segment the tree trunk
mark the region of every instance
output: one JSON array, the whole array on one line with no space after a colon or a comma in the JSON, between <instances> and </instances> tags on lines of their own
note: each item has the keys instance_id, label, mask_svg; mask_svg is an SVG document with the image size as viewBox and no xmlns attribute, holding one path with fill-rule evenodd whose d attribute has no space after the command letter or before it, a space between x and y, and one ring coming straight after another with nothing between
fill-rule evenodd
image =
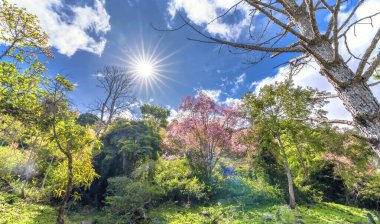
<instances>
[{"instance_id":1,"label":"tree trunk","mask_svg":"<svg viewBox=\"0 0 380 224\"><path fill-rule=\"evenodd\" d=\"M365 80L355 80L353 77L354 73L347 67L339 65L340 69L330 69L329 71L334 78L342 79L341 76L352 77L349 81L345 80L341 83L349 83L345 85L334 82L333 77L328 77L329 81L335 88L339 97L342 101L345 107L351 114L354 120L356 126L359 130L362 136L370 143L372 148L379 158L380 156L380 106L376 98L368 86ZM322 70L323 74L327 72Z\"/></svg>"},{"instance_id":2,"label":"tree trunk","mask_svg":"<svg viewBox=\"0 0 380 224\"><path fill-rule=\"evenodd\" d=\"M60 206L58 211L58 215L56 223L59 224L64 224L65 222L64 218L65 212L65 207L68 200L69 199L72 188L73 182L73 163L72 156L70 153L66 153L66 156L68 160L68 181L66 187L64 196L60 204Z\"/></svg>"},{"instance_id":3,"label":"tree trunk","mask_svg":"<svg viewBox=\"0 0 380 224\"><path fill-rule=\"evenodd\" d=\"M33 157L33 154L36 147L37 141L39 136L38 135L35 137L35 141L34 139L33 144L30 150L30 153L26 164L23 170L23 176L25 176L24 182L22 187L21 190L21 196L22 198L26 198L25 190L28 182L29 180L29 176L28 172L29 166ZM34 168L34 165L33 166Z\"/></svg>"},{"instance_id":4,"label":"tree trunk","mask_svg":"<svg viewBox=\"0 0 380 224\"><path fill-rule=\"evenodd\" d=\"M380 106L376 98L373 94L368 85L366 80L360 74L356 75L348 66L347 64L341 56L335 54L335 50L332 45L331 40L324 36L317 36L311 31L312 27L309 20L307 18L307 13L300 9L300 13L293 20L303 35L311 41L306 42L302 41L301 45L320 66L320 73L327 78L337 92L339 98L343 103L345 107L351 114L354 120L355 125L359 130L362 136L371 144L372 148L380 159Z\"/></svg>"},{"instance_id":5,"label":"tree trunk","mask_svg":"<svg viewBox=\"0 0 380 224\"><path fill-rule=\"evenodd\" d=\"M49 172L54 159L54 156L52 156L48 167L45 172L43 180L41 186L41 188L44 188L46 180L48 174L48 170Z\"/></svg>"},{"instance_id":6,"label":"tree trunk","mask_svg":"<svg viewBox=\"0 0 380 224\"><path fill-rule=\"evenodd\" d=\"M296 137L293 138L295 146L297 151L298 157L298 159L302 167L304 175L304 178L307 178L308 174L308 171L306 165L302 156L302 152L300 146L299 148L298 140L297 142Z\"/></svg>"},{"instance_id":7,"label":"tree trunk","mask_svg":"<svg viewBox=\"0 0 380 224\"><path fill-rule=\"evenodd\" d=\"M286 153L282 142L279 134L277 134L277 140L278 140L281 152L284 158L284 167L287 177L288 185L289 201L289 205L291 209L295 209L296 205L296 203L294 191L293 180Z\"/></svg>"}]
</instances>

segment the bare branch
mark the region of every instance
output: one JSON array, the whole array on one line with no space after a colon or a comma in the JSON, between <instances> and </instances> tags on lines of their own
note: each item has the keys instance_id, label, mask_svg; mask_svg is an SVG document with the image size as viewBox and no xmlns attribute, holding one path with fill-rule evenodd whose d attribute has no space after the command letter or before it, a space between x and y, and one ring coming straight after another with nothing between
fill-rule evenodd
<instances>
[{"instance_id":1,"label":"bare branch","mask_svg":"<svg viewBox=\"0 0 380 224\"><path fill-rule=\"evenodd\" d=\"M360 22L364 21L362 20L372 19L372 17L374 17L380 14L380 10L379 12L377 12L368 16L367 16L355 21L355 22L352 23L348 26L347 27L343 33L338 36L339 39L345 35L346 35L346 34L352 27L356 27L354 26L361 23Z\"/></svg>"},{"instance_id":2,"label":"bare branch","mask_svg":"<svg viewBox=\"0 0 380 224\"><path fill-rule=\"evenodd\" d=\"M246 0L247 2L258 10L275 23L291 33L301 40L307 42L310 40L303 35L299 33L290 26L282 22L278 19L274 17L274 16L259 5L256 0ZM282 5L285 7L286 4ZM290 11L287 10L288 14Z\"/></svg>"},{"instance_id":3,"label":"bare branch","mask_svg":"<svg viewBox=\"0 0 380 224\"><path fill-rule=\"evenodd\" d=\"M306 0L307 3L309 16L311 25L312 25L313 31L316 36L319 36L320 35L316 19L315 14L314 6L313 1L314 0Z\"/></svg>"},{"instance_id":4,"label":"bare branch","mask_svg":"<svg viewBox=\"0 0 380 224\"><path fill-rule=\"evenodd\" d=\"M367 81L374 73L376 70L380 65L380 52L379 52L376 57L375 59L370 65L367 70L363 75L363 79Z\"/></svg>"},{"instance_id":5,"label":"bare branch","mask_svg":"<svg viewBox=\"0 0 380 224\"><path fill-rule=\"evenodd\" d=\"M339 33L345 26L346 26L353 16L357 10L361 5L364 1L365 0L359 0L355 7L354 8L351 12L349 16L347 18L341 25L338 30Z\"/></svg>"},{"instance_id":6,"label":"bare branch","mask_svg":"<svg viewBox=\"0 0 380 224\"><path fill-rule=\"evenodd\" d=\"M222 14L220 15L219 15L208 23L209 24L213 23L213 22L229 13L232 9L237 7L238 5L244 1L245 0L242 0L238 2L232 6Z\"/></svg>"},{"instance_id":7,"label":"bare branch","mask_svg":"<svg viewBox=\"0 0 380 224\"><path fill-rule=\"evenodd\" d=\"M338 61L339 57L339 47L338 30L338 16L340 9L341 4L341 0L337 0L336 6L333 14L334 26L333 32L334 48L334 53L335 61Z\"/></svg>"},{"instance_id":8,"label":"bare branch","mask_svg":"<svg viewBox=\"0 0 380 224\"><path fill-rule=\"evenodd\" d=\"M329 99L338 98L338 95L336 94L330 94L332 93L329 94L317 95L312 98L317 99Z\"/></svg>"},{"instance_id":9,"label":"bare branch","mask_svg":"<svg viewBox=\"0 0 380 224\"><path fill-rule=\"evenodd\" d=\"M380 81L379 81L372 83L368 84L369 87L375 86L379 84L380 84Z\"/></svg>"},{"instance_id":10,"label":"bare branch","mask_svg":"<svg viewBox=\"0 0 380 224\"><path fill-rule=\"evenodd\" d=\"M377 44L380 40L380 28L379 28L371 43L366 50L358 66L356 73L356 77L360 77L362 74L364 70L366 64L367 64L370 57L375 48L376 48ZM367 80L369 78L365 77L363 77ZM371 73L370 76L372 75Z\"/></svg>"}]
</instances>

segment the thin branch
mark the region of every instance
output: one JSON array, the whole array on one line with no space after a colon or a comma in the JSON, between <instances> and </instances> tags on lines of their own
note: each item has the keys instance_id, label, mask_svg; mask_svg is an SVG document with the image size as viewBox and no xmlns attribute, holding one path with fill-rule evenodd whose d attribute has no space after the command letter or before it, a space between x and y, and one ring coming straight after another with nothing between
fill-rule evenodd
<instances>
[{"instance_id":1,"label":"thin branch","mask_svg":"<svg viewBox=\"0 0 380 224\"><path fill-rule=\"evenodd\" d=\"M362 74L364 70L366 64L367 64L370 57L375 48L376 48L377 44L380 40L380 28L379 28L371 43L366 50L365 53L362 58L358 66L356 73L356 77L360 77Z\"/></svg>"},{"instance_id":2,"label":"thin branch","mask_svg":"<svg viewBox=\"0 0 380 224\"><path fill-rule=\"evenodd\" d=\"M358 1L358 2L354 8L351 12L349 16L347 18L342 24L339 28L338 31L339 32L346 26L353 16L357 10L361 5L364 1L365 0L362 0Z\"/></svg>"},{"instance_id":3,"label":"thin branch","mask_svg":"<svg viewBox=\"0 0 380 224\"><path fill-rule=\"evenodd\" d=\"M245 0L242 0L238 2L232 6L222 14L220 15L219 15L208 23L209 24L213 23L214 21L224 16L229 13L232 9L237 7L238 5L244 1Z\"/></svg>"},{"instance_id":4,"label":"thin branch","mask_svg":"<svg viewBox=\"0 0 380 224\"><path fill-rule=\"evenodd\" d=\"M314 0L306 0L308 8L309 18L310 18L310 22L312 26L313 31L316 36L320 36L320 35L316 19L315 14L314 6L313 1Z\"/></svg>"},{"instance_id":5,"label":"thin branch","mask_svg":"<svg viewBox=\"0 0 380 224\"><path fill-rule=\"evenodd\" d=\"M228 41L225 41L214 37L208 36L201 32L193 26L187 21L185 21L189 27L193 29L196 32L207 39L211 40L212 41L207 41L199 40L188 38L189 40L201 42L206 43L216 43L231 46L237 48L253 51L276 52L304 52L303 48L297 47L285 47L281 48L265 47L254 45L248 44L236 43Z\"/></svg>"},{"instance_id":6,"label":"thin branch","mask_svg":"<svg viewBox=\"0 0 380 224\"><path fill-rule=\"evenodd\" d=\"M337 0L336 6L333 14L334 24L333 34L334 38L333 37L334 43L334 53L335 61L338 61L339 57L339 47L338 30L338 16L340 9L341 4L341 0Z\"/></svg>"},{"instance_id":7,"label":"thin branch","mask_svg":"<svg viewBox=\"0 0 380 224\"><path fill-rule=\"evenodd\" d=\"M258 10L275 23L291 33L301 40L305 42L309 42L309 39L299 33L290 26L282 22L278 19L276 18L270 13L263 8L258 4L257 5L257 1L251 0L247 0L247 2ZM286 11L289 12L291 11Z\"/></svg>"},{"instance_id":8,"label":"thin branch","mask_svg":"<svg viewBox=\"0 0 380 224\"><path fill-rule=\"evenodd\" d=\"M380 52L379 52L376 57L376 58L370 65L367 70L363 75L363 79L366 81L368 81L368 80L373 74L380 65Z\"/></svg>"},{"instance_id":9,"label":"thin branch","mask_svg":"<svg viewBox=\"0 0 380 224\"><path fill-rule=\"evenodd\" d=\"M368 84L369 87L375 86L379 84L380 84L380 81L379 81L372 83Z\"/></svg>"},{"instance_id":10,"label":"thin branch","mask_svg":"<svg viewBox=\"0 0 380 224\"><path fill-rule=\"evenodd\" d=\"M353 27L358 24L360 24L360 22L367 19L371 19L371 18L376 16L380 14L380 10L379 12L377 12L368 16L362 18L350 24L343 33L338 36L339 39L345 35L346 35L347 32Z\"/></svg>"}]
</instances>

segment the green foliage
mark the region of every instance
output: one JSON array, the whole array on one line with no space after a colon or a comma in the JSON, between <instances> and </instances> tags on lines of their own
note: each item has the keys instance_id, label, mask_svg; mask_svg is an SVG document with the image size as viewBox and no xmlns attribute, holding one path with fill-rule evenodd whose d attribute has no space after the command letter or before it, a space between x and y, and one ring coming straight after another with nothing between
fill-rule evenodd
<instances>
[{"instance_id":1,"label":"green foliage","mask_svg":"<svg viewBox=\"0 0 380 224\"><path fill-rule=\"evenodd\" d=\"M158 186L145 182L136 181L124 176L120 177L108 178L109 185L107 189L108 195L106 198L106 203L107 205L105 209L106 215L101 221L101 223L131 223L142 222L147 218L146 214L147 208L154 204L164 195L164 191Z\"/></svg>"},{"instance_id":2,"label":"green foliage","mask_svg":"<svg viewBox=\"0 0 380 224\"><path fill-rule=\"evenodd\" d=\"M22 199L12 194L8 194L0 191L0 223L8 224L49 224L54 223L56 219L57 213L55 208L48 205L32 203L29 203ZM72 221L68 218L66 218L66 223L71 224L78 223Z\"/></svg>"},{"instance_id":3,"label":"green foliage","mask_svg":"<svg viewBox=\"0 0 380 224\"><path fill-rule=\"evenodd\" d=\"M89 188L93 180L98 176L95 171L92 164L93 151L98 143L97 138L92 134L88 128L75 123L75 119L68 117L70 118L58 121L55 125L53 136L57 139L58 151L55 152L55 156L58 158L58 163L54 170L53 170L51 182L54 186L55 193L59 198L65 191L68 179L68 166L69 158L72 158L73 186L76 187L82 187Z\"/></svg>"},{"instance_id":4,"label":"green foliage","mask_svg":"<svg viewBox=\"0 0 380 224\"><path fill-rule=\"evenodd\" d=\"M203 199L206 195L206 189L205 185L198 180L192 173L189 165L187 161L183 159L173 160L168 161L161 159L155 167L154 176L153 180L160 187L165 190L167 196L173 200L186 200L189 202L190 199Z\"/></svg>"},{"instance_id":5,"label":"green foliage","mask_svg":"<svg viewBox=\"0 0 380 224\"><path fill-rule=\"evenodd\" d=\"M91 113L82 113L84 114L80 114L76 121L79 124L83 126L89 125L91 126L96 124L99 120L99 118L95 115Z\"/></svg>"},{"instance_id":6,"label":"green foliage","mask_svg":"<svg viewBox=\"0 0 380 224\"><path fill-rule=\"evenodd\" d=\"M145 104L140 107L140 108L142 115L144 119L153 122L156 126L158 123L158 126L162 127L166 127L168 123L167 120L170 114L170 111L163 108L159 106L156 106L148 104Z\"/></svg>"},{"instance_id":7,"label":"green foliage","mask_svg":"<svg viewBox=\"0 0 380 224\"><path fill-rule=\"evenodd\" d=\"M369 223L366 213L371 213L373 217L377 217L372 213L367 210L361 209L330 203L321 203L313 206L304 206L300 205L296 210L291 210L287 205L278 205L255 207L249 207L243 208L239 206L231 205L216 204L209 206L199 206L191 208L183 207L176 207L171 204L162 204L159 208L149 211L150 223L186 224L199 223L230 223L234 224L249 223L276 223L280 224L287 223L307 223L324 224L328 223L333 224L342 223Z\"/></svg>"},{"instance_id":8,"label":"green foliage","mask_svg":"<svg viewBox=\"0 0 380 224\"><path fill-rule=\"evenodd\" d=\"M237 176L231 176L218 181L220 182L216 188L216 200L225 204L237 204L243 207L250 206L263 206L271 204L284 203L283 195L283 191L279 189L274 186L270 185L261 179L253 180L249 178Z\"/></svg>"},{"instance_id":9,"label":"green foliage","mask_svg":"<svg viewBox=\"0 0 380 224\"><path fill-rule=\"evenodd\" d=\"M96 171L101 176L91 189L90 194L95 195L100 203L104 196L108 178L118 176L130 176L135 169L148 161L154 160L158 159L159 152L161 151L161 136L158 130L146 122L134 120L130 121L123 119L119 119L114 122L109 130L102 137L103 146L100 153L95 158L94 164Z\"/></svg>"},{"instance_id":10,"label":"green foliage","mask_svg":"<svg viewBox=\"0 0 380 224\"><path fill-rule=\"evenodd\" d=\"M10 4L5 0L0 0L0 42L7 43L7 46L0 53L0 58L9 57L14 59L19 62L32 62L38 61L37 56L38 53L42 53L46 56L53 57L53 56L49 47L47 34L43 31L39 25L39 22L36 15L28 13L25 8L20 8L14 4Z\"/></svg>"}]
</instances>

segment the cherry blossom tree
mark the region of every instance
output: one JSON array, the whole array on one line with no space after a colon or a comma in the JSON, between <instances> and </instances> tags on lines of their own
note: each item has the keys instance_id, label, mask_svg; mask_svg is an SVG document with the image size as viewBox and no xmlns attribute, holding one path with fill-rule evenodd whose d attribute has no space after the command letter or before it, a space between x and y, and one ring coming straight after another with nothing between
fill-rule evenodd
<instances>
[{"instance_id":1,"label":"cherry blossom tree","mask_svg":"<svg viewBox=\"0 0 380 224\"><path fill-rule=\"evenodd\" d=\"M181 155L187 157L195 174L202 178L207 182L210 181L213 170L222 152L232 152L243 153L250 148L244 145L243 141L239 140L240 133L243 133L243 129L247 128L245 121L242 116L242 112L238 105L226 105L222 103L218 103L201 90L196 96L188 96L181 102L178 115L168 126L167 133L164 143L168 149L174 150Z\"/></svg>"}]
</instances>

